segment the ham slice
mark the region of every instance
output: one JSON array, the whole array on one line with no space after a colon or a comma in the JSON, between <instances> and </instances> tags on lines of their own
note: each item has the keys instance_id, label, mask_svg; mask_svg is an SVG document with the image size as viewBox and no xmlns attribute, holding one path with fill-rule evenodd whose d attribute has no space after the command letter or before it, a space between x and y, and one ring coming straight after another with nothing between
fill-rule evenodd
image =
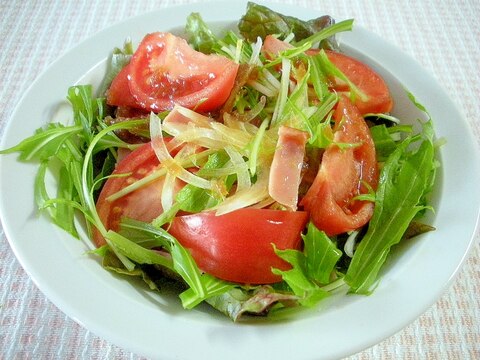
<instances>
[{"instance_id":1,"label":"ham slice","mask_svg":"<svg viewBox=\"0 0 480 360\"><path fill-rule=\"evenodd\" d=\"M298 192L301 179L301 174L305 152L305 146L309 136L307 132L285 126L281 126L278 131L279 137L269 175L269 195L276 201L293 211L297 210Z\"/></svg>"}]
</instances>

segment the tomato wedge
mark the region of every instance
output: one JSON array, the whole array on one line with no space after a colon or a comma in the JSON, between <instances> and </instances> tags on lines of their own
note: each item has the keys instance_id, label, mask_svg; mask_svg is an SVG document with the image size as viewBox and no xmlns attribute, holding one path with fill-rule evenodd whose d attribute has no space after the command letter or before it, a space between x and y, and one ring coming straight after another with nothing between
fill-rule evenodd
<instances>
[{"instance_id":1,"label":"tomato wedge","mask_svg":"<svg viewBox=\"0 0 480 360\"><path fill-rule=\"evenodd\" d=\"M326 53L330 61L341 71L368 97L365 101L357 97L354 103L362 115L369 113L383 113L390 112L393 107L393 100L391 96L387 85L383 79L370 67L358 60L342 53L326 50ZM268 35L265 39L263 46L263 51L267 57L273 58L283 51L293 46L272 36ZM332 89L340 93L345 92L349 90L347 85L335 79L332 79ZM313 49L306 52L309 55L313 55L318 54L318 50Z\"/></svg>"},{"instance_id":2,"label":"tomato wedge","mask_svg":"<svg viewBox=\"0 0 480 360\"><path fill-rule=\"evenodd\" d=\"M136 107L155 112L172 109L175 104L205 112L212 111L220 107L228 98L233 87L238 68L238 64L224 57L216 55L206 55L191 48L185 40L169 33L157 32L146 35L135 52L130 62L118 75L114 80L108 92L107 101L110 105Z\"/></svg>"},{"instance_id":3,"label":"tomato wedge","mask_svg":"<svg viewBox=\"0 0 480 360\"><path fill-rule=\"evenodd\" d=\"M107 92L106 101L107 99L107 104L115 106L131 108L141 108L140 104L137 104L136 100L131 93L129 87L128 83L129 65L126 65L118 74L113 80Z\"/></svg>"},{"instance_id":4,"label":"tomato wedge","mask_svg":"<svg viewBox=\"0 0 480 360\"><path fill-rule=\"evenodd\" d=\"M221 279L246 284L266 284L281 281L281 277L272 273L271 268L277 268L288 271L290 265L277 256L274 251L273 244L279 249L299 249L301 245L301 233L308 220L308 213L300 211L295 212L265 209L258 209L246 208L222 215L217 216L212 212L201 213L176 217L169 228L169 232L176 237L181 244L189 249L200 269Z\"/></svg>"},{"instance_id":5,"label":"tomato wedge","mask_svg":"<svg viewBox=\"0 0 480 360\"><path fill-rule=\"evenodd\" d=\"M338 52L326 51L329 60L341 71L367 96L367 100L363 100L358 97L354 103L362 115L369 113L386 113L391 111L393 107L393 101L388 88L384 80L372 69L358 60ZM345 85L334 81L333 89L339 92L348 90Z\"/></svg>"},{"instance_id":6,"label":"tomato wedge","mask_svg":"<svg viewBox=\"0 0 480 360\"><path fill-rule=\"evenodd\" d=\"M319 170L312 185L301 202L305 210L310 212L311 219L317 228L324 231L327 235L332 236L359 228L369 221L373 213L374 206L373 202L354 200L357 195L368 193L368 188L365 184L376 190L378 179L378 171L374 144L368 127L358 110L345 95L341 95L334 114L335 125L334 142L325 150ZM354 146L342 148L336 144L350 144Z\"/></svg>"},{"instance_id":7,"label":"tomato wedge","mask_svg":"<svg viewBox=\"0 0 480 360\"><path fill-rule=\"evenodd\" d=\"M112 201L107 200L108 197L116 193L131 183L144 177L156 169L159 165L159 161L150 143L146 143L123 158L111 176L106 182L99 196L96 206L100 219L107 230L118 230L120 221L122 217L129 217L141 221L150 222L163 212L161 201L161 195L164 181L163 177L148 184L116 200ZM105 240L101 234L95 229L93 239L96 246L101 246L105 244ZM177 189L180 189L182 185L179 180ZM114 175L129 174L128 176L116 176Z\"/></svg>"}]
</instances>

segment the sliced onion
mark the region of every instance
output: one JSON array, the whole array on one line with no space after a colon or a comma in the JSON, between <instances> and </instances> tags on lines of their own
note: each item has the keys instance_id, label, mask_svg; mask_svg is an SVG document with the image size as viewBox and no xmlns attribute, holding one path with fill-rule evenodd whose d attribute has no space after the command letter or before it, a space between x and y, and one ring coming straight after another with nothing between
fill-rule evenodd
<instances>
[{"instance_id":1,"label":"sliced onion","mask_svg":"<svg viewBox=\"0 0 480 360\"><path fill-rule=\"evenodd\" d=\"M237 187L236 192L240 192L250 188L251 184L249 169L247 164L243 158L242 154L241 154L232 147L228 145L225 150L229 156L233 165L237 167L240 170L236 173L237 175Z\"/></svg>"},{"instance_id":2,"label":"sliced onion","mask_svg":"<svg viewBox=\"0 0 480 360\"><path fill-rule=\"evenodd\" d=\"M265 96L261 96L259 102L251 109L243 114L236 115L236 119L241 122L249 122L256 118L264 108L266 103L266 98Z\"/></svg>"},{"instance_id":3,"label":"sliced onion","mask_svg":"<svg viewBox=\"0 0 480 360\"><path fill-rule=\"evenodd\" d=\"M352 231L348 237L346 243L345 241L344 250L345 254L351 258L353 257L356 243L356 239L359 233L359 232L357 229L356 231Z\"/></svg>"},{"instance_id":4,"label":"sliced onion","mask_svg":"<svg viewBox=\"0 0 480 360\"><path fill-rule=\"evenodd\" d=\"M239 130L244 131L246 132L247 130L244 122L240 121L238 121L237 116L234 115L229 113L224 113L223 116L223 121L226 126L230 128Z\"/></svg>"},{"instance_id":5,"label":"sliced onion","mask_svg":"<svg viewBox=\"0 0 480 360\"><path fill-rule=\"evenodd\" d=\"M168 150L163 136L161 120L152 112L150 116L150 131L152 143L152 147L154 150L157 157L162 165L166 168L168 172L179 178L185 182L204 189L212 189L212 185L210 181L202 178L191 173L185 169L173 158L171 156Z\"/></svg>"},{"instance_id":6,"label":"sliced onion","mask_svg":"<svg viewBox=\"0 0 480 360\"><path fill-rule=\"evenodd\" d=\"M161 199L162 208L164 212L166 212L170 210L173 204L174 200L174 194L175 194L174 190L175 186L176 178L172 173L168 172L167 173L164 182L162 190Z\"/></svg>"},{"instance_id":7,"label":"sliced onion","mask_svg":"<svg viewBox=\"0 0 480 360\"><path fill-rule=\"evenodd\" d=\"M276 201L270 197L269 197L265 199L249 207L252 207L250 208L260 209L268 207L275 203Z\"/></svg>"},{"instance_id":8,"label":"sliced onion","mask_svg":"<svg viewBox=\"0 0 480 360\"><path fill-rule=\"evenodd\" d=\"M270 88L267 86L256 80L248 80L247 83L249 85L253 88L266 96L271 98L276 96L277 95L277 91L274 91L276 90Z\"/></svg>"},{"instance_id":9,"label":"sliced onion","mask_svg":"<svg viewBox=\"0 0 480 360\"><path fill-rule=\"evenodd\" d=\"M198 113L190 109L181 106L177 106L176 108L179 113L192 122L198 126L204 128L209 128L211 124L216 122L214 120L208 117Z\"/></svg>"},{"instance_id":10,"label":"sliced onion","mask_svg":"<svg viewBox=\"0 0 480 360\"><path fill-rule=\"evenodd\" d=\"M261 38L259 37L257 37L257 39L256 43L252 45L252 54L249 61L249 64L257 65L261 65L261 60L260 62L259 57L262 47L263 43Z\"/></svg>"},{"instance_id":11,"label":"sliced onion","mask_svg":"<svg viewBox=\"0 0 480 360\"><path fill-rule=\"evenodd\" d=\"M229 162L223 167L218 169L202 169L202 175L207 178L209 177L213 177L220 178L239 173L239 172L243 171L245 166L242 164L235 166Z\"/></svg>"},{"instance_id":12,"label":"sliced onion","mask_svg":"<svg viewBox=\"0 0 480 360\"><path fill-rule=\"evenodd\" d=\"M262 123L257 132L255 136L251 145L249 160L249 169L252 176L255 175L257 166L260 148L260 146L264 137L266 129L268 125L268 121L266 118Z\"/></svg>"},{"instance_id":13,"label":"sliced onion","mask_svg":"<svg viewBox=\"0 0 480 360\"><path fill-rule=\"evenodd\" d=\"M244 122L244 121L238 119L238 117L243 115L225 113L223 117L224 122L225 126L226 126L231 129L235 129L249 134L253 136L257 133L258 129L258 127L248 122Z\"/></svg>"},{"instance_id":14,"label":"sliced onion","mask_svg":"<svg viewBox=\"0 0 480 360\"><path fill-rule=\"evenodd\" d=\"M179 107L180 106L176 105L165 118L163 121L163 130L167 133L172 136L176 136L180 134L188 128L188 124L190 123L190 119L182 114L179 110L178 112Z\"/></svg>"},{"instance_id":15,"label":"sliced onion","mask_svg":"<svg viewBox=\"0 0 480 360\"><path fill-rule=\"evenodd\" d=\"M262 74L267 82L271 85L271 88L276 89L278 92L281 86L281 83L271 72L266 69L262 69Z\"/></svg>"},{"instance_id":16,"label":"sliced onion","mask_svg":"<svg viewBox=\"0 0 480 360\"><path fill-rule=\"evenodd\" d=\"M172 141L172 145L168 147L170 149L184 143L193 143L204 147L216 149L222 149L226 146L233 145L239 148L245 147L251 139L251 135L243 129L236 129L225 125L189 109L180 106L176 106L165 119L163 125L163 130L174 137ZM260 104L260 112L264 105Z\"/></svg>"},{"instance_id":17,"label":"sliced onion","mask_svg":"<svg viewBox=\"0 0 480 360\"><path fill-rule=\"evenodd\" d=\"M212 123L211 126L214 131L219 135L224 144L223 148L224 147L230 145L236 146L236 147L241 149L246 147L251 139L251 135L240 130L229 128L223 124L219 123Z\"/></svg>"},{"instance_id":18,"label":"sliced onion","mask_svg":"<svg viewBox=\"0 0 480 360\"><path fill-rule=\"evenodd\" d=\"M249 207L253 205L263 201L269 197L268 190L268 169L264 169L266 170L261 173L259 173L257 177L257 181L249 188L242 191L238 191L233 195L229 197L223 202L215 208L216 212L216 215L220 215L228 213L242 208Z\"/></svg>"},{"instance_id":19,"label":"sliced onion","mask_svg":"<svg viewBox=\"0 0 480 360\"><path fill-rule=\"evenodd\" d=\"M170 210L174 202L176 183L176 176L171 172L167 172L162 190L161 200L163 211L166 212ZM187 144L181 148L175 156L173 160L178 161L181 163L187 158L196 153L197 147L191 144Z\"/></svg>"}]
</instances>

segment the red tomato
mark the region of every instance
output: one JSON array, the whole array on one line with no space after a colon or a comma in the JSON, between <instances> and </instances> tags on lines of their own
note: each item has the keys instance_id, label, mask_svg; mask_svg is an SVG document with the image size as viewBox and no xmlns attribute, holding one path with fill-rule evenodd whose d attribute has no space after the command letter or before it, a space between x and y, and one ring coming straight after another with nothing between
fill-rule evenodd
<instances>
[{"instance_id":1,"label":"red tomato","mask_svg":"<svg viewBox=\"0 0 480 360\"><path fill-rule=\"evenodd\" d=\"M121 107L134 108L140 108L135 99L129 90L128 81L129 65L126 65L118 74L113 80L107 93L107 104Z\"/></svg>"},{"instance_id":2,"label":"red tomato","mask_svg":"<svg viewBox=\"0 0 480 360\"><path fill-rule=\"evenodd\" d=\"M359 98L355 99L355 103L361 114L390 112L393 107L393 102L388 88L385 82L375 71L365 64L353 58L341 53L325 50L330 61L352 81L368 98L365 102ZM292 46L270 35L265 38L263 46L263 50L267 57L273 58L283 51ZM333 90L340 92L348 91L346 84L333 80ZM318 54L318 50L313 49L306 52L310 55Z\"/></svg>"},{"instance_id":3,"label":"red tomato","mask_svg":"<svg viewBox=\"0 0 480 360\"><path fill-rule=\"evenodd\" d=\"M108 201L106 198L115 193L134 181L142 178L153 171L159 166L159 162L150 143L146 143L123 158L114 171L113 175L120 174L131 174L127 176L115 177L110 177L106 182L100 194L96 205L97 211L102 222L107 230L118 230L119 224L122 217L129 217L137 220L149 222L151 221L163 212L161 201L161 194L164 182L164 178L152 182L131 193L113 201ZM101 246L105 244L105 240L98 231L94 231L94 235L93 240L97 246ZM178 188L182 187L179 182Z\"/></svg>"},{"instance_id":4,"label":"red tomato","mask_svg":"<svg viewBox=\"0 0 480 360\"><path fill-rule=\"evenodd\" d=\"M253 284L265 284L281 281L281 277L271 272L272 267L284 270L288 270L291 266L276 255L272 243L279 249L299 249L301 245L301 233L308 220L308 213L299 211L293 212L265 209L241 209L233 212L218 216L211 212L200 213L176 217L169 228L169 232L176 237L181 244L189 249L200 269L221 279L240 283Z\"/></svg>"},{"instance_id":5,"label":"red tomato","mask_svg":"<svg viewBox=\"0 0 480 360\"><path fill-rule=\"evenodd\" d=\"M128 66L118 75L119 79L114 80L108 94L108 101L109 105L126 106L132 106L132 98L135 103L132 107L139 107L150 111L159 112L163 110L172 109L175 104L200 111L208 112L218 108L226 101L233 87L238 68L238 64L224 57L216 55L206 55L192 49L185 40L168 33L157 32L145 36L132 58Z\"/></svg>"},{"instance_id":6,"label":"red tomato","mask_svg":"<svg viewBox=\"0 0 480 360\"><path fill-rule=\"evenodd\" d=\"M374 204L372 202L353 200L355 196L369 192L364 183L366 183L375 190L378 182L378 173L374 143L367 125L358 110L346 96L342 95L340 99L334 114L335 125L334 142L325 150L318 173L312 185L301 202L305 210L310 212L311 219L317 228L326 232L330 236L353 230L365 225L370 219L373 213ZM359 144L353 147L341 148L334 143Z\"/></svg>"},{"instance_id":7,"label":"red tomato","mask_svg":"<svg viewBox=\"0 0 480 360\"><path fill-rule=\"evenodd\" d=\"M363 101L359 98L355 99L354 103L362 115L369 113L386 113L391 111L393 107L393 101L388 88L384 80L372 69L365 64L353 58L341 53L331 51L327 51L327 55L330 61L352 81L369 99ZM334 82L333 89L339 92L346 90L345 85L339 84Z\"/></svg>"},{"instance_id":8,"label":"red tomato","mask_svg":"<svg viewBox=\"0 0 480 360\"><path fill-rule=\"evenodd\" d=\"M274 59L275 58L282 52L292 47L292 45L279 39L274 36L270 35L267 35L264 40L262 47L262 51L266 58L270 59Z\"/></svg>"}]
</instances>

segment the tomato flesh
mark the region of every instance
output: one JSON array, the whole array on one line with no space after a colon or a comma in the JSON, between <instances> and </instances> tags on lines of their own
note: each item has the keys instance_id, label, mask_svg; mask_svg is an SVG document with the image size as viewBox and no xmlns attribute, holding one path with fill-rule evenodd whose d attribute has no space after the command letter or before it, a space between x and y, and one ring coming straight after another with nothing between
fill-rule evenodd
<instances>
[{"instance_id":1,"label":"tomato flesh","mask_svg":"<svg viewBox=\"0 0 480 360\"><path fill-rule=\"evenodd\" d=\"M208 112L219 108L228 98L233 87L238 68L238 64L224 57L216 55L206 55L191 48L185 40L168 33L157 32L145 36L129 63L118 75L114 80L108 92L107 100L110 105L123 106L130 106L156 112L172 109L175 104L199 111Z\"/></svg>"},{"instance_id":2,"label":"tomato flesh","mask_svg":"<svg viewBox=\"0 0 480 360\"><path fill-rule=\"evenodd\" d=\"M113 80L112 83L107 91L106 100L107 100L107 104L115 106L130 108L142 108L137 104L136 100L130 92L128 83L129 65L126 65L118 74Z\"/></svg>"},{"instance_id":3,"label":"tomato flesh","mask_svg":"<svg viewBox=\"0 0 480 360\"><path fill-rule=\"evenodd\" d=\"M142 221L149 222L162 213L161 196L164 181L163 177L148 184L116 200L112 201L107 200L108 197L116 193L131 183L140 179L152 172L159 166L159 162L150 143L146 143L123 158L116 168L112 175L106 182L100 193L96 206L100 219L107 230L112 230L117 231L122 217L127 217ZM101 246L105 244L105 240L99 231L94 231L93 239L96 246ZM130 174L127 176L115 177L120 174ZM178 189L182 186L178 183Z\"/></svg>"},{"instance_id":4,"label":"tomato flesh","mask_svg":"<svg viewBox=\"0 0 480 360\"><path fill-rule=\"evenodd\" d=\"M375 190L378 182L378 173L374 143L367 125L357 109L346 96L342 94L334 114L335 125L334 142L325 150L319 170L312 185L301 202L305 210L310 212L311 219L318 229L325 231L330 236L354 230L366 224L370 219L373 213L374 204L372 202L355 200L353 198L358 195L368 193L368 188L365 183ZM354 146L341 149L336 143L353 144Z\"/></svg>"},{"instance_id":5,"label":"tomato flesh","mask_svg":"<svg viewBox=\"0 0 480 360\"><path fill-rule=\"evenodd\" d=\"M386 113L391 111L393 107L393 101L388 88L384 80L372 69L365 64L353 58L341 53L332 51L326 51L329 60L341 71L368 97L365 101L357 97L354 103L361 114L374 113ZM333 89L339 92L345 91L345 85L334 82Z\"/></svg>"},{"instance_id":6,"label":"tomato flesh","mask_svg":"<svg viewBox=\"0 0 480 360\"><path fill-rule=\"evenodd\" d=\"M299 249L301 245L301 233L308 220L308 213L300 211L292 212L276 210L247 208L234 211L223 215L217 216L212 212L201 213L176 217L169 228L169 232L176 237L181 244L189 249L200 269L221 279L246 284L266 284L281 281L281 277L272 273L271 269L276 268L287 271L291 266L274 253L273 243L279 249Z\"/></svg>"},{"instance_id":7,"label":"tomato flesh","mask_svg":"<svg viewBox=\"0 0 480 360\"><path fill-rule=\"evenodd\" d=\"M383 113L390 112L393 107L393 100L387 85L380 75L367 65L356 59L342 53L333 51L325 50L328 57L331 62L351 80L354 85L368 97L364 101L357 96L354 103L362 115L369 113ZM263 46L263 50L267 57L272 58L276 57L281 52L291 47L291 45L272 36L268 35L265 39ZM336 79L332 79L332 89L340 93L349 91L347 84L341 82ZM313 49L306 52L307 55L316 55L320 51Z\"/></svg>"}]
</instances>

